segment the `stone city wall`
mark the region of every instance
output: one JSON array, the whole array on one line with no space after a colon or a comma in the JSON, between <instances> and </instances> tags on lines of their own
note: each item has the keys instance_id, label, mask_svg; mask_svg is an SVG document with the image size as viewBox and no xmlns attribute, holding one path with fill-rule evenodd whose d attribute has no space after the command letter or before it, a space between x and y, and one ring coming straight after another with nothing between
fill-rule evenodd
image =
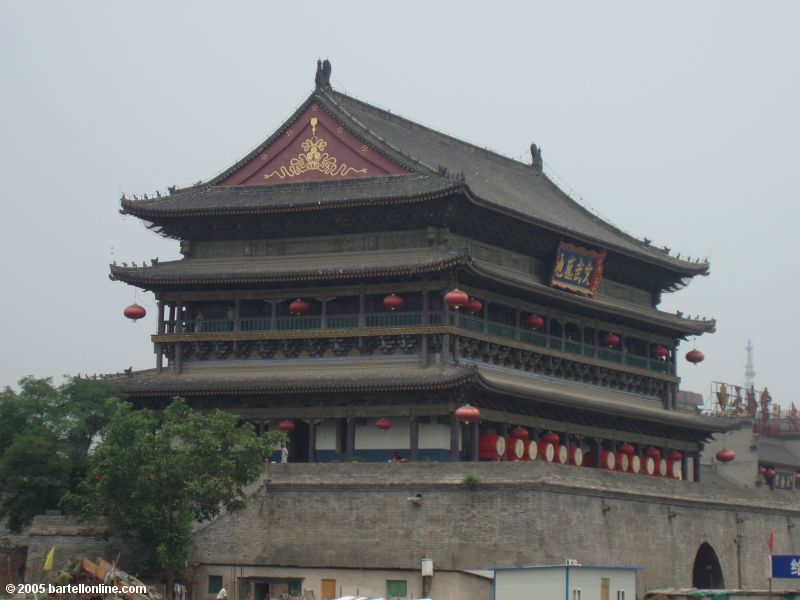
<instances>
[{"instance_id":1,"label":"stone city wall","mask_svg":"<svg viewBox=\"0 0 800 600\"><path fill-rule=\"evenodd\" d=\"M727 587L766 588L766 545L770 528L776 532L776 553L800 553L800 511L794 491L769 495L733 486L718 477L697 483L550 464L521 462L509 463L300 464L270 465L262 486L257 486L245 508L198 527L195 533L194 562L204 564L418 569L423 556L432 558L437 569L456 570L559 563L572 558L582 563L641 567L638 593L658 586L691 587L695 554L705 541L717 552ZM468 474L478 479L473 489L463 483Z\"/></svg>"}]
</instances>

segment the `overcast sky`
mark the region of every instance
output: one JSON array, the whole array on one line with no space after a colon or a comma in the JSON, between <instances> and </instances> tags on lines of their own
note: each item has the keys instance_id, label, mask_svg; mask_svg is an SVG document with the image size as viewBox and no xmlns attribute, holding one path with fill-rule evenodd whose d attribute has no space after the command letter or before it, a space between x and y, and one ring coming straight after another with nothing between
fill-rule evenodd
<instances>
[{"instance_id":1,"label":"overcast sky","mask_svg":"<svg viewBox=\"0 0 800 600\"><path fill-rule=\"evenodd\" d=\"M312 91L317 57L331 59L333 87L438 129L527 162L532 140L542 148L546 171L575 198L624 230L692 257L710 257L712 274L663 299L662 309L718 318L718 332L696 340L708 358L696 368L681 360L682 387L708 395L712 379L742 384L747 339L753 340L757 388L767 385L778 403L800 402L794 378L799 281L797 161L800 138L800 3L795 1L545 2L313 2L0 2L0 170L3 182L0 233L2 342L0 385L12 384L25 375L48 376L153 367L155 360L148 337L156 330L153 295L137 295L150 314L135 325L123 318L122 309L135 300L133 288L107 279L109 262L178 258L177 242L162 240L134 218L118 215L120 192L140 195L209 178L236 161L269 135Z\"/></svg>"}]
</instances>

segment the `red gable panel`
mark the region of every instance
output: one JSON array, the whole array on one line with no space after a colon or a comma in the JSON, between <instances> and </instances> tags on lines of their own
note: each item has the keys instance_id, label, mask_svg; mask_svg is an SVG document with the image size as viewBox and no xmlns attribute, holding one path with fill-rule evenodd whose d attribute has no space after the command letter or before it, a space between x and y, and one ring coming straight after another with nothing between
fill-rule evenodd
<instances>
[{"instance_id":1,"label":"red gable panel","mask_svg":"<svg viewBox=\"0 0 800 600\"><path fill-rule=\"evenodd\" d=\"M334 179L350 179L407 173L408 171L381 155L349 133L325 111L313 103L291 125L281 136L255 158L224 179L219 185L258 185L307 181L324 181Z\"/></svg>"}]
</instances>

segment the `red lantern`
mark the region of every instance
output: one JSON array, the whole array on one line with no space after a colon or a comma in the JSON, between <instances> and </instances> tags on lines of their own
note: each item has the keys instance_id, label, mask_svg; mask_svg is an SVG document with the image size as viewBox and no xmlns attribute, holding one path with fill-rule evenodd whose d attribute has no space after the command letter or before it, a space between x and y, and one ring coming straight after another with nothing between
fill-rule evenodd
<instances>
[{"instance_id":1,"label":"red lantern","mask_svg":"<svg viewBox=\"0 0 800 600\"><path fill-rule=\"evenodd\" d=\"M795 476L795 480L796 486L799 482L800 484L800 473L796 473Z\"/></svg>"},{"instance_id":2,"label":"red lantern","mask_svg":"<svg viewBox=\"0 0 800 600\"><path fill-rule=\"evenodd\" d=\"M518 426L512 429L509 434L512 438L516 438L520 439L525 440L529 439L529 432L524 428Z\"/></svg>"},{"instance_id":3,"label":"red lantern","mask_svg":"<svg viewBox=\"0 0 800 600\"><path fill-rule=\"evenodd\" d=\"M550 432L541 437L544 442L549 443L556 445L560 444L560 438L558 434L551 432Z\"/></svg>"},{"instance_id":4,"label":"red lantern","mask_svg":"<svg viewBox=\"0 0 800 600\"><path fill-rule=\"evenodd\" d=\"M104 474L102 471L98 471L96 474L96 480L98 481L102 481L104 478Z\"/></svg>"},{"instance_id":5,"label":"red lantern","mask_svg":"<svg viewBox=\"0 0 800 600\"><path fill-rule=\"evenodd\" d=\"M284 420L279 423L278 428L282 431L288 433L295 429L295 425L293 421L289 420Z\"/></svg>"},{"instance_id":6,"label":"red lantern","mask_svg":"<svg viewBox=\"0 0 800 600\"><path fill-rule=\"evenodd\" d=\"M673 450L669 452L668 456L669 460L674 461L679 461L683 458L683 454L677 450Z\"/></svg>"},{"instance_id":7,"label":"red lantern","mask_svg":"<svg viewBox=\"0 0 800 600\"><path fill-rule=\"evenodd\" d=\"M478 299L472 298L464 305L463 310L470 314L474 314L478 312L482 309L483 305Z\"/></svg>"},{"instance_id":8,"label":"red lantern","mask_svg":"<svg viewBox=\"0 0 800 600\"><path fill-rule=\"evenodd\" d=\"M629 456L633 455L635 452L635 447L629 443L626 442L619 445L618 450L622 453Z\"/></svg>"},{"instance_id":9,"label":"red lantern","mask_svg":"<svg viewBox=\"0 0 800 600\"><path fill-rule=\"evenodd\" d=\"M124 316L130 319L135 322L139 319L143 318L146 314L146 309L136 303L128 306L124 309Z\"/></svg>"},{"instance_id":10,"label":"red lantern","mask_svg":"<svg viewBox=\"0 0 800 600\"><path fill-rule=\"evenodd\" d=\"M383 298L383 303L384 307L392 311L397 309L403 306L404 302L403 298L393 293Z\"/></svg>"},{"instance_id":11,"label":"red lantern","mask_svg":"<svg viewBox=\"0 0 800 600\"><path fill-rule=\"evenodd\" d=\"M644 452L645 456L653 458L655 460L657 460L661 458L661 454L659 450L657 448L651 447Z\"/></svg>"},{"instance_id":12,"label":"red lantern","mask_svg":"<svg viewBox=\"0 0 800 600\"><path fill-rule=\"evenodd\" d=\"M469 301L469 296L464 292L460 290L455 289L445 294L444 299L445 303L449 306L453 307L456 309L466 305Z\"/></svg>"},{"instance_id":13,"label":"red lantern","mask_svg":"<svg viewBox=\"0 0 800 600\"><path fill-rule=\"evenodd\" d=\"M686 360L691 363L695 365L703 361L705 357L703 352L696 349L688 351L686 355Z\"/></svg>"},{"instance_id":14,"label":"red lantern","mask_svg":"<svg viewBox=\"0 0 800 600\"><path fill-rule=\"evenodd\" d=\"M392 427L392 423L389 419L385 418L380 418L375 422L375 426L382 431L387 431Z\"/></svg>"},{"instance_id":15,"label":"red lantern","mask_svg":"<svg viewBox=\"0 0 800 600\"><path fill-rule=\"evenodd\" d=\"M309 305L304 301L298 298L289 305L290 315L297 316L305 314L309 311Z\"/></svg>"},{"instance_id":16,"label":"red lantern","mask_svg":"<svg viewBox=\"0 0 800 600\"><path fill-rule=\"evenodd\" d=\"M719 451L716 455L717 460L723 463L727 463L735 459L736 455L735 450L724 449Z\"/></svg>"},{"instance_id":17,"label":"red lantern","mask_svg":"<svg viewBox=\"0 0 800 600\"><path fill-rule=\"evenodd\" d=\"M527 317L525 321L526 325L533 330L537 330L541 329L544 325L544 319L540 316L536 315L532 315Z\"/></svg>"},{"instance_id":18,"label":"red lantern","mask_svg":"<svg viewBox=\"0 0 800 600\"><path fill-rule=\"evenodd\" d=\"M669 354L669 350L665 347L660 345L657 345L652 348L651 353L651 357L658 359L665 360Z\"/></svg>"},{"instance_id":19,"label":"red lantern","mask_svg":"<svg viewBox=\"0 0 800 600\"><path fill-rule=\"evenodd\" d=\"M757 470L758 474L761 475L765 475L767 471L766 467L762 466L759 466Z\"/></svg>"},{"instance_id":20,"label":"red lantern","mask_svg":"<svg viewBox=\"0 0 800 600\"><path fill-rule=\"evenodd\" d=\"M775 477L776 475L776 471L772 469L768 469L766 473L766 477L769 479L771 479Z\"/></svg>"},{"instance_id":21,"label":"red lantern","mask_svg":"<svg viewBox=\"0 0 800 600\"><path fill-rule=\"evenodd\" d=\"M619 346L620 342L620 337L613 333L608 333L601 339L603 346L610 348L615 348Z\"/></svg>"},{"instance_id":22,"label":"red lantern","mask_svg":"<svg viewBox=\"0 0 800 600\"><path fill-rule=\"evenodd\" d=\"M478 421L480 417L480 413L479 409L468 404L458 408L455 412L455 416L458 421L464 423L474 423Z\"/></svg>"}]
</instances>

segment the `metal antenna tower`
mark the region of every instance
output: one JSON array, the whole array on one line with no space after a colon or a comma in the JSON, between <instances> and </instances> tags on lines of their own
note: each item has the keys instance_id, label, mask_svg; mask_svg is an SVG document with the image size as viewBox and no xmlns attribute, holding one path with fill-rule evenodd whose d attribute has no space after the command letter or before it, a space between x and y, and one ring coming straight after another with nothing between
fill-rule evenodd
<instances>
[{"instance_id":1,"label":"metal antenna tower","mask_svg":"<svg viewBox=\"0 0 800 600\"><path fill-rule=\"evenodd\" d=\"M753 360L753 347L751 342L748 338L748 342L746 347L747 359L745 367L745 384L747 388L754 388L754 380L756 373L754 369Z\"/></svg>"}]
</instances>

